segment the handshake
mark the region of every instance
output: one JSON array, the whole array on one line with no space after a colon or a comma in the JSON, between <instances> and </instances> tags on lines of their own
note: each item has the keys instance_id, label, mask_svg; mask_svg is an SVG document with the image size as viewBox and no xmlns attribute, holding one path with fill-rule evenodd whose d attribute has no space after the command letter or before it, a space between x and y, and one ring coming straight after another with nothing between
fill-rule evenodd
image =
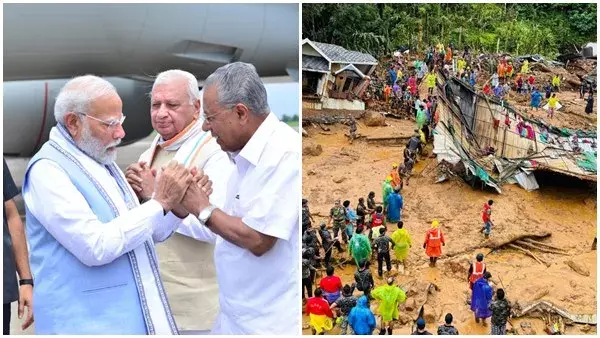
<instances>
[{"instance_id":1,"label":"handshake","mask_svg":"<svg viewBox=\"0 0 600 338\"><path fill-rule=\"evenodd\" d=\"M150 169L145 162L141 162L132 164L126 169L125 177L135 192L138 198L145 200L153 199L160 203L163 208L166 212L171 211L177 216L181 218L187 217L190 213L197 217L202 210L210 205L209 197L212 192L212 183L202 170L193 169L189 170L175 161L171 161L167 165L162 167L162 171L157 175L156 169Z\"/></svg>"}]
</instances>

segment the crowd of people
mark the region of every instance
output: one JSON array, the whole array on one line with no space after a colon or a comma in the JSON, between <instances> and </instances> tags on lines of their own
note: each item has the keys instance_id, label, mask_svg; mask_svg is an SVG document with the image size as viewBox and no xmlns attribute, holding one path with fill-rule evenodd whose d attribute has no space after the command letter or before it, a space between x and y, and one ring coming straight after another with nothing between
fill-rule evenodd
<instances>
[{"instance_id":1,"label":"crowd of people","mask_svg":"<svg viewBox=\"0 0 600 338\"><path fill-rule=\"evenodd\" d=\"M397 284L390 273L394 267L401 274L406 274L408 253L414 242L402 219L403 210L407 202L402 195L402 189L408 185L414 164L425 154L425 147L431 139L431 131L438 122L437 99L434 95L437 68L449 73L453 71L453 48L440 45L428 49L424 60L405 61L402 54L396 54L393 63L387 70L387 82L381 92L383 99L392 106L399 106L410 109L416 120L416 129L403 151L403 161L401 165L394 163L390 172L382 183L382 203L375 203L375 191L369 192L367 199L359 198L355 209L350 201L336 200L329 213L328 222L321 222L317 228L308 206L308 200L302 200L302 280L305 311L310 320L310 327L313 334L324 334L339 324L341 334L373 334L378 328L379 334L392 334L395 321L399 318L399 305L407 300L406 290ZM490 282L491 274L483 261L484 255L479 253L469 267L468 285L472 292L470 303L476 322L486 325L486 318L491 317L491 334L505 334L510 314L510 307L503 289L494 290ZM429 261L430 268L435 268L446 243L440 221L434 220L425 234L422 246ZM456 72L452 74L473 86L477 83L478 70L474 69L469 52L466 48L462 57L458 59ZM481 214L483 226L479 230L483 235L484 240L489 238L493 225L491 218L493 201L484 204ZM353 283L344 284L335 269L345 263L356 264ZM438 328L437 334L458 334L452 314L448 313ZM416 320L415 335L428 334L424 317ZM419 87L424 80L428 89L427 99L420 100ZM326 275L317 283L318 271L325 271ZM519 94L529 90L532 86L518 87ZM350 124L350 134L356 132L356 121ZM375 273L384 284L377 287L374 277ZM378 302L376 310L370 307L372 301ZM338 254L336 260L332 255L334 247ZM371 272L371 263L378 265ZM524 83L524 77L520 77L519 83Z\"/></svg>"},{"instance_id":2,"label":"crowd of people","mask_svg":"<svg viewBox=\"0 0 600 338\"><path fill-rule=\"evenodd\" d=\"M377 327L376 315L379 317L379 334L392 334L395 322L399 317L399 305L407 300L406 290L396 284L390 273L394 265L399 274L405 274L407 255L414 242L401 219L404 200L401 194L401 185L392 186L391 193L388 188L393 182L388 175L384 183L384 203L377 205L374 192L369 193L366 206L363 197L359 199L356 209L352 208L348 200L341 203L338 199L330 210L328 223L332 226L333 234L329 231L327 222L320 222L318 233L313 226L314 221L305 198L302 202L302 222L303 226L302 249L302 296L313 334L323 334L339 324L341 334L373 334ZM479 252L469 267L467 281L472 294L470 303L476 322L486 326L486 318L491 318L491 334L505 334L511 306L506 299L503 289L494 290L490 282L491 275L484 261L484 255ZM430 261L430 267L435 268L445 242L439 221L433 220L430 229L426 231L423 246ZM484 204L481 214L483 225L480 230L485 238L489 238L493 224L491 220L493 200ZM344 284L335 269L345 263L356 264L353 283ZM458 334L458 330L452 325L452 314L448 313L438 329L438 334ZM376 261L377 266L376 273L381 281L384 277L384 265L387 271L387 278L383 285L377 286L370 265ZM415 334L430 334L425 328L426 324L423 318L417 318ZM326 274L317 284L318 270L324 270ZM388 224L395 224L397 228L388 236ZM371 301L379 302L376 311L371 310ZM336 260L332 259L332 251L335 247L338 253Z\"/></svg>"}]
</instances>

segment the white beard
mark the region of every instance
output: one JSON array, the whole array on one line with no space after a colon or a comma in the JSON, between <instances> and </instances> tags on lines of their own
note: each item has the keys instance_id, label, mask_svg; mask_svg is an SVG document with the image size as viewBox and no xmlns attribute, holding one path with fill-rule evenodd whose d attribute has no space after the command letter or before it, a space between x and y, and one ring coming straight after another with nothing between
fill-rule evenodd
<instances>
[{"instance_id":1,"label":"white beard","mask_svg":"<svg viewBox=\"0 0 600 338\"><path fill-rule=\"evenodd\" d=\"M78 148L98 162L102 164L107 165L115 161L117 157L117 150L115 149L110 151L106 150L111 147L114 147L121 143L121 139L118 140L106 146L102 145L100 141L92 136L91 131L87 123L83 122L83 127L82 134L80 140L75 142Z\"/></svg>"}]
</instances>

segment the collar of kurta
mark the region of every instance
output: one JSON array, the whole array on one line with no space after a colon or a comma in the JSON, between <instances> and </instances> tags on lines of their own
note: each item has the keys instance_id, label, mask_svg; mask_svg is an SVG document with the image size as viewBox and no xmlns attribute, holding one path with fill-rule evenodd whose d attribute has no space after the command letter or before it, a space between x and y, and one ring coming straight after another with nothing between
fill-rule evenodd
<instances>
[{"instance_id":1,"label":"collar of kurta","mask_svg":"<svg viewBox=\"0 0 600 338\"><path fill-rule=\"evenodd\" d=\"M275 130L280 120L272 113L269 113L266 119L262 123L239 153L235 154L233 157L236 163L237 163L241 157L253 165L256 166L271 136Z\"/></svg>"}]
</instances>

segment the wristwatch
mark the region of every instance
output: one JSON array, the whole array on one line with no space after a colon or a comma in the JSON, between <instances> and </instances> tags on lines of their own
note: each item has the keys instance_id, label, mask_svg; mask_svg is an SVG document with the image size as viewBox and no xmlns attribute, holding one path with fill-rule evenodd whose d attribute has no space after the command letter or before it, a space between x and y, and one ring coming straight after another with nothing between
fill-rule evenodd
<instances>
[{"instance_id":1,"label":"wristwatch","mask_svg":"<svg viewBox=\"0 0 600 338\"><path fill-rule=\"evenodd\" d=\"M34 283L33 279L23 279L19 280L19 286L25 285L29 285L33 286L34 284Z\"/></svg>"},{"instance_id":2,"label":"wristwatch","mask_svg":"<svg viewBox=\"0 0 600 338\"><path fill-rule=\"evenodd\" d=\"M213 205L210 205L199 212L198 218L202 223L206 225L207 222L210 218L211 217L214 210L218 208L217 207Z\"/></svg>"}]
</instances>

